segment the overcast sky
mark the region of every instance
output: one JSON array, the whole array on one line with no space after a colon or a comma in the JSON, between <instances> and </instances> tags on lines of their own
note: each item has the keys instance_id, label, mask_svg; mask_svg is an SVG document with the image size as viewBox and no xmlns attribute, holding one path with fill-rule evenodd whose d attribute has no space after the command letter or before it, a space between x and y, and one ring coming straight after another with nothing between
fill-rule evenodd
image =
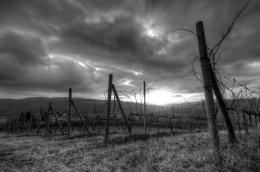
<instances>
[{"instance_id":1,"label":"overcast sky","mask_svg":"<svg viewBox=\"0 0 260 172\"><path fill-rule=\"evenodd\" d=\"M34 96L46 96L50 97L67 96L68 87L72 87L79 97L103 98L107 87L108 74L113 72L115 85L121 90L138 89L145 79L149 87L156 88L149 102L168 102L186 99L190 101L202 99L203 88L201 83L193 76L192 65L194 57L198 55L197 41L193 34L181 31L169 34L172 29L185 28L195 31L195 23L200 20L204 21L207 42L209 47L213 46L227 28L239 9L245 4L246 0L0 0L0 98L18 98ZM219 66L227 73L248 84L249 87L256 88L260 87L260 1L254 0L241 16L220 51L220 57Z\"/></svg>"}]
</instances>

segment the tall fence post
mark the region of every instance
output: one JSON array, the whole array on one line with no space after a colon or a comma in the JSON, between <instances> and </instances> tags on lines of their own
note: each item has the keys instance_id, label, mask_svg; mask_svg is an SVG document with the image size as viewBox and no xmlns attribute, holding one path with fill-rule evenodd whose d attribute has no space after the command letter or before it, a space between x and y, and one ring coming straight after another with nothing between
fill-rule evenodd
<instances>
[{"instance_id":1,"label":"tall fence post","mask_svg":"<svg viewBox=\"0 0 260 172\"><path fill-rule=\"evenodd\" d=\"M247 120L245 114L245 112L242 112L244 125L245 131L247 134L248 132L248 125Z\"/></svg>"},{"instance_id":2,"label":"tall fence post","mask_svg":"<svg viewBox=\"0 0 260 172\"><path fill-rule=\"evenodd\" d=\"M70 137L71 131L71 107L72 93L72 88L69 88L69 99L68 101L69 105L68 114L68 118L67 121L68 119L67 124L67 136Z\"/></svg>"},{"instance_id":3,"label":"tall fence post","mask_svg":"<svg viewBox=\"0 0 260 172\"><path fill-rule=\"evenodd\" d=\"M50 131L50 124L49 121L50 123L49 118L49 113L48 112L44 112L46 119L46 135L48 138Z\"/></svg>"},{"instance_id":4,"label":"tall fence post","mask_svg":"<svg viewBox=\"0 0 260 172\"><path fill-rule=\"evenodd\" d=\"M109 128L110 112L111 108L111 98L112 86L112 82L113 76L114 75L110 74L109 75L108 89L107 102L106 115L105 130L104 143L107 143L108 140Z\"/></svg>"},{"instance_id":5,"label":"tall fence post","mask_svg":"<svg viewBox=\"0 0 260 172\"><path fill-rule=\"evenodd\" d=\"M210 62L208 56L207 47L206 43L204 30L203 23L204 22L200 21L196 23L196 27L198 43L200 56L201 67L202 69L203 83L205 95L206 105L206 109L208 120L209 130L211 137L212 146L214 153L215 160L219 163L221 159L220 152L220 147L219 149L220 144L219 137L217 129L216 121L216 117L214 101L213 94L212 81L210 73Z\"/></svg>"},{"instance_id":6,"label":"tall fence post","mask_svg":"<svg viewBox=\"0 0 260 172\"><path fill-rule=\"evenodd\" d=\"M146 83L144 80L143 85L143 87L144 91L143 89L144 99L144 133L146 136L147 132L147 126L146 122L147 124L146 113Z\"/></svg>"}]
</instances>

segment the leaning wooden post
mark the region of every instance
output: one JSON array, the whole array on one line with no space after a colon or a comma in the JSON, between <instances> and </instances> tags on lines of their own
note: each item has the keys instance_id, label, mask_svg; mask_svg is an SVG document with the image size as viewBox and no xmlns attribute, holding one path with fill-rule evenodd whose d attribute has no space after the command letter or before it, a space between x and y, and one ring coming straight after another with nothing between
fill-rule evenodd
<instances>
[{"instance_id":1,"label":"leaning wooden post","mask_svg":"<svg viewBox=\"0 0 260 172\"><path fill-rule=\"evenodd\" d=\"M71 100L71 103L79 117L81 121L84 126L84 127L89 135L90 133L90 132L88 128L87 123L85 121L83 116L80 112L78 108L74 102L75 101Z\"/></svg>"},{"instance_id":2,"label":"leaning wooden post","mask_svg":"<svg viewBox=\"0 0 260 172\"><path fill-rule=\"evenodd\" d=\"M207 47L206 43L204 29L202 20L196 23L196 25L197 37L199 49L201 66L202 70L203 82L205 95L206 105L206 111L208 120L209 130L211 137L212 146L214 153L215 158L217 162L220 162L221 158L220 157L220 147L219 149L220 144L218 132L217 130L216 119L215 107L214 102L212 85L212 81L210 73L210 62L208 56Z\"/></svg>"},{"instance_id":3,"label":"leaning wooden post","mask_svg":"<svg viewBox=\"0 0 260 172\"><path fill-rule=\"evenodd\" d=\"M49 102L49 113L54 115L56 123L56 125L57 123L62 135L64 135L64 132L61 124L58 118L58 116L54 110L51 104L51 102Z\"/></svg>"},{"instance_id":4,"label":"leaning wooden post","mask_svg":"<svg viewBox=\"0 0 260 172\"><path fill-rule=\"evenodd\" d=\"M212 86L216 97L220 108L224 117L225 123L228 131L229 141L229 142L233 144L233 143L237 143L237 141L233 126L231 120L229 116L225 102L223 98L217 81L216 76L210 64L209 66L210 70L211 78L212 82Z\"/></svg>"},{"instance_id":5,"label":"leaning wooden post","mask_svg":"<svg viewBox=\"0 0 260 172\"><path fill-rule=\"evenodd\" d=\"M112 90L113 90L118 103L119 108L122 114L123 118L125 122L125 126L127 126L129 134L130 137L131 135L131 127L129 123L125 113L122 106L120 99L116 90L115 86L112 84Z\"/></svg>"},{"instance_id":6,"label":"leaning wooden post","mask_svg":"<svg viewBox=\"0 0 260 172\"><path fill-rule=\"evenodd\" d=\"M68 101L69 105L68 114L68 118L67 121L68 119L67 124L67 137L70 137L71 131L71 107L72 93L72 88L69 88L69 100Z\"/></svg>"},{"instance_id":7,"label":"leaning wooden post","mask_svg":"<svg viewBox=\"0 0 260 172\"><path fill-rule=\"evenodd\" d=\"M111 74L109 74L108 90L107 100L106 119L105 126L105 130L104 143L107 143L108 140L109 128L110 112L111 108L111 97L112 87L112 83L113 75Z\"/></svg>"}]
</instances>

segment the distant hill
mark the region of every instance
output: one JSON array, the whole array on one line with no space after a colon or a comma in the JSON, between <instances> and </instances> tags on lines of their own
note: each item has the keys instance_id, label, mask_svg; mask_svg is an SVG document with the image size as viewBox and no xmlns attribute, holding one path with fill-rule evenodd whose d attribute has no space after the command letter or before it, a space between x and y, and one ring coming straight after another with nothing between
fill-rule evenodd
<instances>
[{"instance_id":1,"label":"distant hill","mask_svg":"<svg viewBox=\"0 0 260 172\"><path fill-rule=\"evenodd\" d=\"M0 116L4 116L15 115L19 114L22 112L27 112L29 111L35 113L39 113L40 109L41 107L43 111L47 111L49 102L51 102L54 109L59 112L67 112L68 110L68 98L63 97L59 98L53 98L33 97L35 98L15 99L0 99ZM77 98L73 98L74 101L79 108L82 113L86 113L94 110L97 109L97 111L103 110L105 105L106 100L91 99Z\"/></svg>"},{"instance_id":2,"label":"distant hill","mask_svg":"<svg viewBox=\"0 0 260 172\"><path fill-rule=\"evenodd\" d=\"M68 97L51 98L37 97L32 98L16 99L0 99L0 118L4 118L8 116L18 116L22 112L27 112L29 111L35 113L39 113L41 107L43 111L47 111L49 102L51 102L53 107L56 112L62 112L60 113L68 112ZM83 115L84 114L91 114L98 113L104 114L106 106L106 100L93 99L83 98L73 98L73 100ZM193 113L195 109L201 110L201 102L194 102L192 103L186 103L174 105L168 105L166 106L169 111L171 111L173 106L175 107L175 111L180 112L184 114L189 114ZM122 104L126 113L141 113L142 105L131 102L122 102ZM161 106L151 105L147 105L147 109L151 112L165 111L165 107ZM111 111L113 111L113 100L112 103L112 107ZM118 112L118 106L116 107Z\"/></svg>"}]
</instances>

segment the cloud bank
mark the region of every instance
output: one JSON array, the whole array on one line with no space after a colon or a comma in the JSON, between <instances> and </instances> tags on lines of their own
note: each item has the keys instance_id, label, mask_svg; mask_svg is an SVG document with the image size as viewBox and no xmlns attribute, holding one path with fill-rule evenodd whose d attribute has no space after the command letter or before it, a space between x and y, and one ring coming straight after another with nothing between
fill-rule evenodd
<instances>
[{"instance_id":1,"label":"cloud bank","mask_svg":"<svg viewBox=\"0 0 260 172\"><path fill-rule=\"evenodd\" d=\"M139 0L135 1L129 0L116 0L112 1L100 0L95 1L89 0L46 0L42 1L28 0L1 0L0 5L0 89L1 97L54 96L65 96L68 88L72 87L79 96L102 98L107 86L107 77L109 73L114 73L114 83L121 89L139 87L144 79L153 88L167 90L168 94L196 95L194 99L201 99L197 94L203 93L201 83L193 76L192 65L194 57L198 55L197 41L195 36L184 31L170 33L177 28L185 28L195 31L195 23L200 20L204 21L208 45L213 46L221 37L235 15L245 2L244 0L217 1L209 0L190 1L186 0L166 0L162 1L152 0ZM224 71L249 84L252 88L259 88L260 84L259 74L260 60L260 27L259 16L260 2L255 0L246 10L221 48L219 65Z\"/></svg>"}]
</instances>

